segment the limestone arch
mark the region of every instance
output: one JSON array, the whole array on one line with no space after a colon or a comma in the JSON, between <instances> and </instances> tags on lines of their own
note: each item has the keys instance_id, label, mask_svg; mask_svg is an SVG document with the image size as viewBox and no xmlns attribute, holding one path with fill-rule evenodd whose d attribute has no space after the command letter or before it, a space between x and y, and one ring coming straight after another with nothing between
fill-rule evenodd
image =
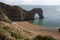
<instances>
[{"instance_id":1,"label":"limestone arch","mask_svg":"<svg viewBox=\"0 0 60 40\"><path fill-rule=\"evenodd\" d=\"M44 18L42 9L40 8L35 8L29 11L30 16L29 14L30 18L28 19L33 20L34 20L34 15L37 13L39 15L39 19L43 19Z\"/></svg>"}]
</instances>

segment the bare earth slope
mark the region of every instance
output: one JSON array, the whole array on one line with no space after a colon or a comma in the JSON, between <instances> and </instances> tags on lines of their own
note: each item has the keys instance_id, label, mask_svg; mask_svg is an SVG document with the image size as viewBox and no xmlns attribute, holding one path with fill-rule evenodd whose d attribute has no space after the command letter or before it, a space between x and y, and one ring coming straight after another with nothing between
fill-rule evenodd
<instances>
[{"instance_id":1,"label":"bare earth slope","mask_svg":"<svg viewBox=\"0 0 60 40\"><path fill-rule=\"evenodd\" d=\"M52 27L42 27L35 25L34 25L30 23L25 21L26 22L12 22L15 24L18 26L19 26L25 30L26 30L38 35L46 35L51 36L57 39L58 40L60 40L60 33L59 33L57 28L52 28L54 27L50 28Z\"/></svg>"}]
</instances>

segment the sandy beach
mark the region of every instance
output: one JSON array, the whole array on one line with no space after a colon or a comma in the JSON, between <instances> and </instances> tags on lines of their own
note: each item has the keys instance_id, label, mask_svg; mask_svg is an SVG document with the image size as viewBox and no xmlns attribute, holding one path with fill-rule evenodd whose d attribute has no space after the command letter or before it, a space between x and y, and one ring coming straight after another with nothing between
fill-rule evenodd
<instances>
[{"instance_id":1,"label":"sandy beach","mask_svg":"<svg viewBox=\"0 0 60 40\"><path fill-rule=\"evenodd\" d=\"M49 27L45 27L32 24L26 21L22 22L12 22L21 28L23 28L23 29L33 33L39 35L44 35L51 36L58 40L60 40L60 33L59 33L57 28Z\"/></svg>"}]
</instances>

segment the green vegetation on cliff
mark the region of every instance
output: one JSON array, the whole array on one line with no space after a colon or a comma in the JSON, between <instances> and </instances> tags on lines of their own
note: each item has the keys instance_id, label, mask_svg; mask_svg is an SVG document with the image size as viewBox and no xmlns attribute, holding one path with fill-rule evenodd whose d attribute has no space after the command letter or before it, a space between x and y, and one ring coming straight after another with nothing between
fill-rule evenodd
<instances>
[{"instance_id":1,"label":"green vegetation on cliff","mask_svg":"<svg viewBox=\"0 0 60 40\"><path fill-rule=\"evenodd\" d=\"M37 35L39 36L34 36L34 37L29 34L28 32L20 30L17 29L12 26L8 26L0 25L0 40L55 40L55 39L49 36L43 36Z\"/></svg>"},{"instance_id":2,"label":"green vegetation on cliff","mask_svg":"<svg viewBox=\"0 0 60 40\"><path fill-rule=\"evenodd\" d=\"M6 23L7 25L2 25L5 24L5 23L0 22L0 40L24 40L24 39L27 39L27 38L30 39L30 34L27 32L26 31L23 31L23 29L20 29L20 28L16 28L17 26L15 27L8 23ZM7 25L9 25L7 26ZM32 36L31 36L32 37Z\"/></svg>"}]
</instances>

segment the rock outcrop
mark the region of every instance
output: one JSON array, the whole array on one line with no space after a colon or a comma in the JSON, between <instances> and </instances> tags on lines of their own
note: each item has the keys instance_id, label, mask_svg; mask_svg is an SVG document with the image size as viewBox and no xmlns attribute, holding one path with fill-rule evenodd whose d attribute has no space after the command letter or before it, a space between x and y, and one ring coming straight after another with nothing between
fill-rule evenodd
<instances>
[{"instance_id":1,"label":"rock outcrop","mask_svg":"<svg viewBox=\"0 0 60 40\"><path fill-rule=\"evenodd\" d=\"M1 7L0 12L1 14L1 9L3 9L3 13L6 15L7 15L8 18L12 21L27 21L34 20L34 17L35 13L38 13L40 17L40 19L43 19L44 18L42 9L40 8L35 8L29 11L27 11L22 8L17 6L13 6L0 2L0 9Z\"/></svg>"}]
</instances>

